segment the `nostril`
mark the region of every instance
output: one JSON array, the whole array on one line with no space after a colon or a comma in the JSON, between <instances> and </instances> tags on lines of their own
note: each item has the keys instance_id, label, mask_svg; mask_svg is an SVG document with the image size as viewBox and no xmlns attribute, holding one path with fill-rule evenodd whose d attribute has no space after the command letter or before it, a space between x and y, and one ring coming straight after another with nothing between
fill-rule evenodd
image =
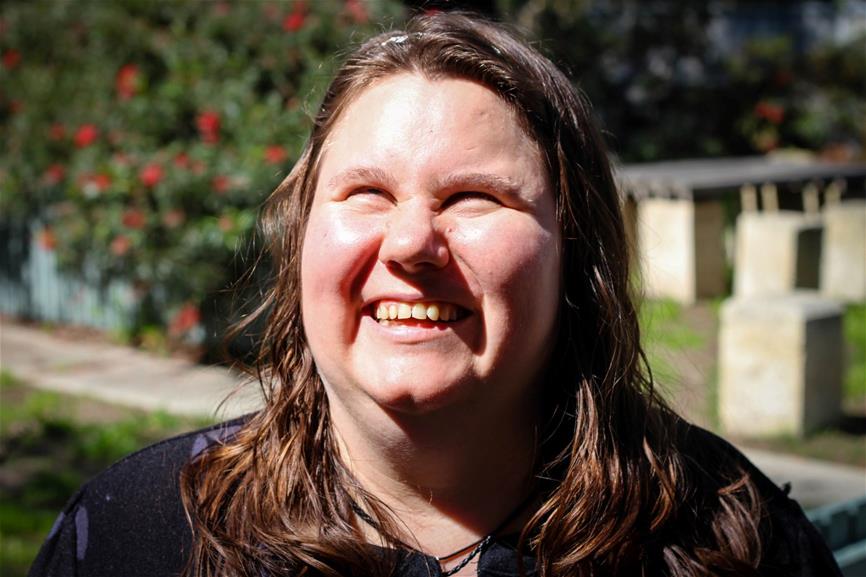
<instances>
[{"instance_id":1,"label":"nostril","mask_svg":"<svg viewBox=\"0 0 866 577\"><path fill-rule=\"evenodd\" d=\"M405 213L397 216L390 222L384 239L380 248L379 260L392 268L409 272L430 268L443 268L450 260L450 253L441 230L438 230L431 216L407 209Z\"/></svg>"}]
</instances>

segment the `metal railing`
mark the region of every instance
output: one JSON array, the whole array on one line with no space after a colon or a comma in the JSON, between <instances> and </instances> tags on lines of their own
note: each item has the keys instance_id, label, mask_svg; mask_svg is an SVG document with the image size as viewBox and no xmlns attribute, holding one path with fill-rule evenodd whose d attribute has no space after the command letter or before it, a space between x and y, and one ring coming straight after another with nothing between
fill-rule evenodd
<instances>
[{"instance_id":1,"label":"metal railing","mask_svg":"<svg viewBox=\"0 0 866 577\"><path fill-rule=\"evenodd\" d=\"M821 533L834 555L844 575L850 577L861 577L866 576L866 493L862 497L849 501L828 505L808 511L807 516Z\"/></svg>"}]
</instances>

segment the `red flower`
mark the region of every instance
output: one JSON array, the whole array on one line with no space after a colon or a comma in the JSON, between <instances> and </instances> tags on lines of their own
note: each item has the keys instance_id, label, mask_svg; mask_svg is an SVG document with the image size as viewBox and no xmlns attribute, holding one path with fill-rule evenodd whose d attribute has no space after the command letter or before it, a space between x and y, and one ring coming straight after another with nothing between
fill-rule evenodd
<instances>
[{"instance_id":1,"label":"red flower","mask_svg":"<svg viewBox=\"0 0 866 577\"><path fill-rule=\"evenodd\" d=\"M369 18L366 8L361 0L346 0L345 9L355 22L361 24L368 22Z\"/></svg>"},{"instance_id":2,"label":"red flower","mask_svg":"<svg viewBox=\"0 0 866 577\"><path fill-rule=\"evenodd\" d=\"M139 180L147 187L154 187L163 179L164 173L160 164L152 163L143 167L139 173Z\"/></svg>"},{"instance_id":3,"label":"red flower","mask_svg":"<svg viewBox=\"0 0 866 577\"><path fill-rule=\"evenodd\" d=\"M116 256L120 257L124 255L128 252L131 247L131 241L127 236L123 235L117 235L110 244L110 251Z\"/></svg>"},{"instance_id":4,"label":"red flower","mask_svg":"<svg viewBox=\"0 0 866 577\"><path fill-rule=\"evenodd\" d=\"M173 162L176 168L188 169L190 166L190 162L189 157L186 153L181 153L177 154L174 158Z\"/></svg>"},{"instance_id":5,"label":"red flower","mask_svg":"<svg viewBox=\"0 0 866 577\"><path fill-rule=\"evenodd\" d=\"M199 324L201 317L200 312L197 306L191 303L186 303L177 311L171 320L169 328L169 333L173 336L179 336L188 332Z\"/></svg>"},{"instance_id":6,"label":"red flower","mask_svg":"<svg viewBox=\"0 0 866 577\"><path fill-rule=\"evenodd\" d=\"M780 124L784 118L785 112L784 108L778 105L765 101L760 101L755 105L754 114L760 118L766 119L773 124Z\"/></svg>"},{"instance_id":7,"label":"red flower","mask_svg":"<svg viewBox=\"0 0 866 577\"><path fill-rule=\"evenodd\" d=\"M221 121L219 114L213 111L204 111L197 116L196 123L199 133L203 141L207 143L215 143L219 141L219 134Z\"/></svg>"},{"instance_id":8,"label":"red flower","mask_svg":"<svg viewBox=\"0 0 866 577\"><path fill-rule=\"evenodd\" d=\"M102 173L98 173L91 178L91 182L95 185L100 192L104 191L110 187L112 181L111 178L108 174Z\"/></svg>"},{"instance_id":9,"label":"red flower","mask_svg":"<svg viewBox=\"0 0 866 577\"><path fill-rule=\"evenodd\" d=\"M145 226L146 218L144 214L141 210L133 208L134 209L128 209L123 213L121 221L124 226L130 229L137 230L141 229Z\"/></svg>"},{"instance_id":10,"label":"red flower","mask_svg":"<svg viewBox=\"0 0 866 577\"><path fill-rule=\"evenodd\" d=\"M2 59L3 65L6 69L11 70L15 68L19 64L21 59L21 55L19 51L12 49L3 52Z\"/></svg>"},{"instance_id":11,"label":"red flower","mask_svg":"<svg viewBox=\"0 0 866 577\"><path fill-rule=\"evenodd\" d=\"M74 139L75 145L80 148L84 148L92 144L99 138L99 130L94 124L84 124L76 132Z\"/></svg>"},{"instance_id":12,"label":"red flower","mask_svg":"<svg viewBox=\"0 0 866 577\"><path fill-rule=\"evenodd\" d=\"M230 185L230 180L228 176L222 175L218 175L213 178L211 184L213 189L217 194L221 194L226 192Z\"/></svg>"},{"instance_id":13,"label":"red flower","mask_svg":"<svg viewBox=\"0 0 866 577\"><path fill-rule=\"evenodd\" d=\"M64 125L60 123L53 123L49 130L49 136L51 140L55 141L59 141L64 139L66 135L66 130Z\"/></svg>"},{"instance_id":14,"label":"red flower","mask_svg":"<svg viewBox=\"0 0 866 577\"><path fill-rule=\"evenodd\" d=\"M54 250L57 245L57 240L53 231L50 227L46 227L39 231L37 238L37 243L43 250L50 251Z\"/></svg>"},{"instance_id":15,"label":"red flower","mask_svg":"<svg viewBox=\"0 0 866 577\"><path fill-rule=\"evenodd\" d=\"M16 114L20 112L24 109L24 103L20 100L11 100L9 103L9 109L12 114Z\"/></svg>"},{"instance_id":16,"label":"red flower","mask_svg":"<svg viewBox=\"0 0 866 577\"><path fill-rule=\"evenodd\" d=\"M79 185L88 190L88 189L96 193L100 193L103 192L109 188L112 182L111 177L105 173L98 173L94 174L87 174L82 176L79 180Z\"/></svg>"},{"instance_id":17,"label":"red flower","mask_svg":"<svg viewBox=\"0 0 866 577\"><path fill-rule=\"evenodd\" d=\"M65 169L63 165L55 163L51 165L47 168L43 177L44 181L49 185L55 185L62 181L65 175Z\"/></svg>"},{"instance_id":18,"label":"red flower","mask_svg":"<svg viewBox=\"0 0 866 577\"><path fill-rule=\"evenodd\" d=\"M304 2L297 2L294 7L293 11L285 17L282 24L283 28L286 32L294 32L299 30L304 26L306 17L306 6Z\"/></svg>"},{"instance_id":19,"label":"red flower","mask_svg":"<svg viewBox=\"0 0 866 577\"><path fill-rule=\"evenodd\" d=\"M277 165L282 163L286 157L286 151L282 146L276 145L266 147L264 154L265 161L269 164Z\"/></svg>"},{"instance_id":20,"label":"red flower","mask_svg":"<svg viewBox=\"0 0 866 577\"><path fill-rule=\"evenodd\" d=\"M137 93L139 85L139 70L137 65L133 64L127 64L120 68L117 74L115 84L117 93L122 100L127 100L131 98Z\"/></svg>"}]
</instances>

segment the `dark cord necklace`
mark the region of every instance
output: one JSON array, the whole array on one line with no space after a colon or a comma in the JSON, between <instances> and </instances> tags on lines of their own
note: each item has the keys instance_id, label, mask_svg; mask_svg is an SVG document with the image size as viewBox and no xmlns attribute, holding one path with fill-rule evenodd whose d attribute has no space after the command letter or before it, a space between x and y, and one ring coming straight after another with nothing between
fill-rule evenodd
<instances>
[{"instance_id":1,"label":"dark cord necklace","mask_svg":"<svg viewBox=\"0 0 866 577\"><path fill-rule=\"evenodd\" d=\"M532 493L523 501L492 531L488 535L449 554L433 558L440 564L441 577L449 577L454 575L466 566L475 558L485 551L492 543L495 535L512 521L526 506L535 493ZM352 503L352 510L371 527L381 534L381 529L379 525L367 512L360 508L356 503ZM442 563L463 553L471 548L471 552L456 565L448 570L441 569ZM402 543L405 548L424 554L414 548Z\"/></svg>"}]
</instances>

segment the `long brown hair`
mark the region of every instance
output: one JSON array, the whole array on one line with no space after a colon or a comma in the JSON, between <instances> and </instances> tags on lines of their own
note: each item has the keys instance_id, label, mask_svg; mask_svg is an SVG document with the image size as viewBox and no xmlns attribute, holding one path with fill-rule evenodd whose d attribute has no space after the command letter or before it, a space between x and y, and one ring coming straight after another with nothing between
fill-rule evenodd
<instances>
[{"instance_id":1,"label":"long brown hair","mask_svg":"<svg viewBox=\"0 0 866 577\"><path fill-rule=\"evenodd\" d=\"M185 467L181 491L194 534L188 574L197 576L282 574L301 575L393 575L398 554L367 545L352 509L353 499L372 513L382 528L384 547L399 544L395 519L342 467L330 425L327 399L304 335L300 304L300 253L323 144L341 113L355 96L377 79L401 72L472 79L491 89L515 110L527 133L541 148L555 195L562 240L561 314L557 345L545 384L547 415L540 443L537 476L545 484L544 502L523 529L519 547L532 550L541 576L652 575L755 575L760 555L758 528L760 508L752 481L715 448L717 468L708 472L690 460L691 430L656 395L640 344L638 323L629 288L629 256L617 190L602 139L594 126L587 101L549 60L504 26L453 13L416 17L404 29L370 39L349 56L330 85L300 160L269 199L261 217L275 269L275 281L262 305L248 319L268 317L257 366L267 402L231 439L208 450Z\"/></svg>"}]
</instances>

